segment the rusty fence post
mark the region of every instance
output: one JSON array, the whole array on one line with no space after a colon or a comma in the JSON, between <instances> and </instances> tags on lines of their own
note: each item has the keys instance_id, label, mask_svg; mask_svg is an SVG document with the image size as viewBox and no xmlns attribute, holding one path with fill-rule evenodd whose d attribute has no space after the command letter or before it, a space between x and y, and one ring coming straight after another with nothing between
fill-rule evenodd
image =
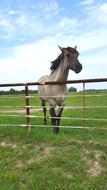
<instances>
[{"instance_id":1,"label":"rusty fence post","mask_svg":"<svg viewBox=\"0 0 107 190\"><path fill-rule=\"evenodd\" d=\"M26 107L26 127L30 132L30 113L29 100L29 92L28 85L25 85L25 95L26 105L25 109Z\"/></svg>"},{"instance_id":2,"label":"rusty fence post","mask_svg":"<svg viewBox=\"0 0 107 190\"><path fill-rule=\"evenodd\" d=\"M86 102L85 89L85 82L83 82L83 103L84 115L84 127L86 127Z\"/></svg>"}]
</instances>

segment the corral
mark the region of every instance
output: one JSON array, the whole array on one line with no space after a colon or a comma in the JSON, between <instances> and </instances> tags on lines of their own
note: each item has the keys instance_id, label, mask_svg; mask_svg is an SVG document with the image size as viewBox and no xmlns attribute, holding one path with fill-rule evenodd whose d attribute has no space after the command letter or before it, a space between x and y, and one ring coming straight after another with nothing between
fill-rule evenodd
<instances>
[{"instance_id":1,"label":"corral","mask_svg":"<svg viewBox=\"0 0 107 190\"><path fill-rule=\"evenodd\" d=\"M44 127L43 122L43 115L37 95L32 95L28 94L28 87L32 83L22 84L17 84L24 86L26 90L25 96L20 95L8 96L0 96L0 171L0 189L2 190L6 189L11 190L23 190L27 189L38 190L87 190L91 189L94 190L98 190L107 189L107 123L107 91L95 92L86 92L85 87L86 81L73 81L75 82L79 82L83 84L83 92L68 94L68 98L66 102L67 108L66 106L62 117L60 134L58 135L53 134L50 125L50 118L48 115L48 127ZM96 82L101 81L106 83L107 79L97 79ZM28 130L31 127L30 133L25 130L27 126ZM9 87L17 86L15 84L9 85ZM92 83L92 79L87 81ZM2 87L5 85L0 85Z\"/></svg>"},{"instance_id":2,"label":"corral","mask_svg":"<svg viewBox=\"0 0 107 190\"><path fill-rule=\"evenodd\" d=\"M79 125L73 126L71 124L67 126L65 126L67 128L71 127L82 128L91 127L89 123L92 121L96 123L101 123L101 125L103 121L103 124L101 128L104 128L107 124L106 112L107 108L106 99L107 95L106 91L99 93L93 92L95 93L86 93L85 89L85 85L88 83L99 82L107 82L107 81L106 77L102 79L93 79L79 80L63 82L47 82L43 85L55 85L59 84L62 85L66 83L67 84L76 84L81 83L83 86L83 92L81 93L72 93L67 96L68 100L67 104L69 104L64 108L66 113L67 109L70 112L65 115L65 113L61 120L68 120L68 124L71 120L75 120L79 121ZM26 124L24 123L4 123L4 124L0 122L0 125L5 125L26 127L25 126L29 129L31 128L29 127L43 127L43 123L33 122L33 124L30 122L31 118L39 118L39 120L44 117L42 116L44 115L38 115L39 111L41 111L40 101L38 104L38 98L39 98L37 94L32 96L33 95L29 95L29 86L40 85L37 81L36 83L27 83L7 84L1 84L0 87L4 87L23 86L25 87L25 92L24 96L10 96L4 97L2 96L0 97L1 101L0 111L1 111L0 117L22 117L26 118ZM15 105L12 105L11 102L14 102L14 99L19 99L18 106L15 102ZM33 101L30 99L36 99L35 103L30 105L30 101ZM6 98L8 101L11 100L8 106L8 102L4 107L4 104L6 101L7 103ZM76 105L71 103L71 106L70 103L74 99L75 99ZM37 112L35 114L31 114L32 110ZM76 115L78 116L75 116L75 111L77 111ZM63 124L59 127L64 127ZM46 117L50 118L50 115ZM48 128L51 125L47 125ZM24 102L24 97L25 99L25 104ZM24 115L25 111L26 109L26 115L25 113ZM6 111L6 107L7 109L7 114ZM72 113L71 116L69 113ZM90 101L92 101L91 103L90 105ZM79 111L80 113L77 112ZM103 114L100 113L102 112ZM37 125L35 124L38 123Z\"/></svg>"}]
</instances>

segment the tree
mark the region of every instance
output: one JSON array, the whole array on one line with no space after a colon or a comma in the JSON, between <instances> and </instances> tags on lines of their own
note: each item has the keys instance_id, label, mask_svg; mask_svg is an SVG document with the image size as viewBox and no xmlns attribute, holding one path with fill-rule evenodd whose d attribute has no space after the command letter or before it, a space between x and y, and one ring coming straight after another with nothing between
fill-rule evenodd
<instances>
[{"instance_id":1,"label":"tree","mask_svg":"<svg viewBox=\"0 0 107 190\"><path fill-rule=\"evenodd\" d=\"M16 93L15 89L11 88L9 93L11 94L15 94Z\"/></svg>"},{"instance_id":2,"label":"tree","mask_svg":"<svg viewBox=\"0 0 107 190\"><path fill-rule=\"evenodd\" d=\"M70 87L68 90L68 92L77 92L77 89L74 87Z\"/></svg>"}]
</instances>

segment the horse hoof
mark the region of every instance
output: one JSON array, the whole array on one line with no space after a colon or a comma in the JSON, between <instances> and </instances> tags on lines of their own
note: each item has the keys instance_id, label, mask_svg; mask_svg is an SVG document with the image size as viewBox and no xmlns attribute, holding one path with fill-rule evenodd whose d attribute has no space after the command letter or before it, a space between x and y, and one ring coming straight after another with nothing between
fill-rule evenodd
<instances>
[{"instance_id":1,"label":"horse hoof","mask_svg":"<svg viewBox=\"0 0 107 190\"><path fill-rule=\"evenodd\" d=\"M58 127L54 127L53 130L54 133L57 134L59 133L59 128Z\"/></svg>"}]
</instances>

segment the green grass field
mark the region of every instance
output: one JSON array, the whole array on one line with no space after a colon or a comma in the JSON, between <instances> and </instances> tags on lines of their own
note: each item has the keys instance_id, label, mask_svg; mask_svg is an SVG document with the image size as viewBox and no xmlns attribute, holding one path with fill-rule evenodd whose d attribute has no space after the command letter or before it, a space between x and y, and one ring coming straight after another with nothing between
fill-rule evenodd
<instances>
[{"instance_id":1,"label":"green grass field","mask_svg":"<svg viewBox=\"0 0 107 190\"><path fill-rule=\"evenodd\" d=\"M107 108L87 108L87 106L107 106L107 93L103 93L104 96L100 97L101 93L95 93L91 93L92 96L89 96L90 94L86 94L85 101L86 109L82 108L78 108L78 105L79 106L83 106L84 104L84 95L83 97L81 93L73 93L73 95L71 98L72 92L70 95L70 92L66 101L66 106L71 106L71 108L69 109L64 109L60 125L65 126L84 126L84 119L78 119L80 118L84 118L84 114L87 119L89 120L86 119L85 124L86 126L93 127L99 127L103 128L107 126L107 116L106 111L107 113ZM0 124L18 124L18 125L22 124L26 124L25 108L25 100L24 96L20 95L18 96L14 95L12 99L9 95L7 96L0 96ZM43 117L43 113L42 109L35 108L31 108L30 112L32 113L30 114L37 117L31 118L31 125L44 125L43 118L36 118L38 117L37 116L41 116ZM34 98L30 98L30 105L33 106L41 106L41 103L39 98L38 98L32 97ZM48 125L50 125L50 120L49 105L48 108L47 114L48 118ZM78 109L73 109L75 105ZM64 118L69 117L69 119L63 119L64 116ZM99 119L106 119L100 121ZM93 120L93 119L97 119L98 120ZM77 118L77 120L75 119L73 118ZM16 117L14 116L17 115Z\"/></svg>"},{"instance_id":2,"label":"green grass field","mask_svg":"<svg viewBox=\"0 0 107 190\"><path fill-rule=\"evenodd\" d=\"M107 190L107 130L100 130L100 128L107 128L107 122L103 121L93 121L89 120L91 121L86 121L86 125L92 127L89 129L60 129L60 133L58 135L54 135L51 128L32 128L29 133L25 128L15 127L7 127L1 126L0 129L0 190ZM16 106L25 106L25 99L19 96L19 98L15 99L4 98L0 95L0 107L0 114L17 115L22 115L19 117L0 116L0 123L3 124L9 123L10 124L25 124L26 120L25 116L25 111L23 108L15 107ZM84 121L77 120L73 120L72 117L84 117L84 110L80 109L72 110L74 109L67 110L65 109L63 113L63 117L71 117L71 120L62 120L61 125L71 125L82 126ZM107 96L99 97L101 96L93 97L87 96L86 101L87 106L93 105L91 106L107 106ZM86 113L87 117L94 118L107 118L107 108L98 109L97 107L93 109L86 109ZM75 93L72 98L67 99L66 104L68 106L83 106L83 97L75 97ZM43 118L31 118L31 124L36 124L43 125ZM40 101L36 98L30 98L30 105L40 105ZM33 115L43 115L41 110L37 111L33 108L30 113ZM14 107L5 108L6 105ZM48 124L50 124L50 120L48 118ZM98 127L98 129L94 129L93 127ZM49 116L49 110L48 113Z\"/></svg>"}]
</instances>

